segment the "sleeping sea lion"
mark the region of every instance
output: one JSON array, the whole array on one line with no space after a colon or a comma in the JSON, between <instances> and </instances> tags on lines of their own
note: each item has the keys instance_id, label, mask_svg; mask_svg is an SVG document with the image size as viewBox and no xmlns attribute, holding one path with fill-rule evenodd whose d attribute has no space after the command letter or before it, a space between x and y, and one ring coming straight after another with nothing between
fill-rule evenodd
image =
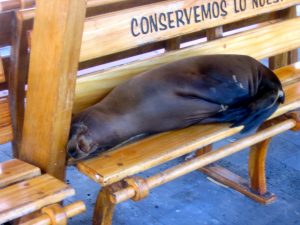
<instances>
[{"instance_id":1,"label":"sleeping sea lion","mask_svg":"<svg viewBox=\"0 0 300 225\"><path fill-rule=\"evenodd\" d=\"M249 56L237 55L208 55L188 58L164 65L136 76L113 89L107 96L98 103L80 112L73 118L71 128L68 145L68 152L70 156L76 159L84 158L91 153L109 149L139 134L150 134L187 127L195 124L225 122L231 123L232 127L244 125L243 133L258 126L273 113L284 100L284 93L280 81L272 71L259 62Z\"/></svg>"}]
</instances>

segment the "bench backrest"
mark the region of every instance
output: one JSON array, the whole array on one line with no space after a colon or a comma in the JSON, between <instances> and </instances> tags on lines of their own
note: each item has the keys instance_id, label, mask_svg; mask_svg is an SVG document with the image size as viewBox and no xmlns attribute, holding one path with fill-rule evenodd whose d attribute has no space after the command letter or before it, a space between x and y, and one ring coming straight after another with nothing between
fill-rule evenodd
<instances>
[{"instance_id":1,"label":"bench backrest","mask_svg":"<svg viewBox=\"0 0 300 225\"><path fill-rule=\"evenodd\" d=\"M160 50L161 54L151 54L147 60L139 61L139 57L125 65L107 70L102 70L90 73L79 78L77 82L74 109L75 113L95 103L105 96L113 87L139 73L159 65L173 61L177 59L203 54L245 54L261 59L273 56L293 50L300 46L298 39L300 35L299 24L299 18L296 18L296 10L294 6L300 3L299 0L270 1L258 0L244 0L234 1L222 0L214 1L208 0L188 1L184 0L164 1L152 1L154 3L135 6L129 1L96 1L88 0L87 5L92 11L91 15L103 12L102 14L87 18L85 22L80 55L80 68L85 68L147 53ZM27 10L21 10L18 16L29 23L28 29L32 28L35 8ZM101 12L100 8L116 2L117 4L130 2L124 5L125 9L118 10L114 7L109 10L104 8ZM189 47L184 47L187 43L198 40L199 43ZM235 34L230 33L240 28L239 32ZM33 1L28 1L27 5L33 5ZM9 5L16 6L17 2Z\"/></svg>"},{"instance_id":2,"label":"bench backrest","mask_svg":"<svg viewBox=\"0 0 300 225\"><path fill-rule=\"evenodd\" d=\"M214 1L207 0L190 1L163 1L104 14L85 20L80 57L80 62L89 61L110 56L114 56L133 49L138 53L137 49L150 48L148 51L162 49L159 54L153 54L148 59L140 61L138 56L137 60L111 69L93 72L78 78L76 88L74 107L75 113L95 103L105 96L113 87L135 75L159 65L183 58L203 54L245 54L260 59L270 57L296 49L300 46L299 40L300 36L300 18L295 17L295 5L300 3L300 0L270 1L247 0L231 1L222 0ZM199 39L200 43L184 48L184 43ZM229 33L238 28L242 28L234 34Z\"/></svg>"}]
</instances>

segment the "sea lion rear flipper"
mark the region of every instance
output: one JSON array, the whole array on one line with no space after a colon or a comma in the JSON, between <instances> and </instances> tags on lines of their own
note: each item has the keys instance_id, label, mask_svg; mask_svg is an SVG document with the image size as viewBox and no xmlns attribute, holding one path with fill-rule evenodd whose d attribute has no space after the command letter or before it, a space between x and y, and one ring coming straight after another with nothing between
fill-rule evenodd
<instances>
[{"instance_id":1,"label":"sea lion rear flipper","mask_svg":"<svg viewBox=\"0 0 300 225\"><path fill-rule=\"evenodd\" d=\"M242 125L244 125L244 130L243 128L242 133L244 133L251 130L256 127L257 127L270 116L275 112L279 105L279 96L278 91L274 91L268 92L267 92L261 96L258 96L257 99L249 104L250 113L246 115L242 118L234 123L231 127L236 127Z\"/></svg>"}]
</instances>

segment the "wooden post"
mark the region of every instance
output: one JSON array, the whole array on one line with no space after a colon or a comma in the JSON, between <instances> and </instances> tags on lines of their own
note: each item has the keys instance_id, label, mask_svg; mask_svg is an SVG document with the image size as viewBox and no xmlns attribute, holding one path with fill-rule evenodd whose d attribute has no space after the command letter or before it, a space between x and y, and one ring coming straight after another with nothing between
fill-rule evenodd
<instances>
[{"instance_id":1,"label":"wooden post","mask_svg":"<svg viewBox=\"0 0 300 225\"><path fill-rule=\"evenodd\" d=\"M251 146L251 150L249 154L249 162L248 166L249 170L249 174L250 186L252 190L261 195L264 195L267 191L266 179L265 164L268 148L271 141L271 137L255 145Z\"/></svg>"},{"instance_id":2,"label":"wooden post","mask_svg":"<svg viewBox=\"0 0 300 225\"><path fill-rule=\"evenodd\" d=\"M96 203L94 210L93 221L93 225L111 225L112 223L113 215L115 210L116 204L112 202L110 196L115 192L122 190L123 187L124 189L124 184L121 183L123 182L117 182L106 187L102 187L98 194L98 195Z\"/></svg>"},{"instance_id":3,"label":"wooden post","mask_svg":"<svg viewBox=\"0 0 300 225\"><path fill-rule=\"evenodd\" d=\"M263 141L251 146L249 154L248 164L249 182L249 183L251 190L260 195L265 195L267 192L266 175L266 171L265 169L267 153L272 137L264 140ZM264 122L258 129L258 131L261 131L265 129L273 126L287 119L286 118L285 116L281 116ZM297 122L294 119L295 123Z\"/></svg>"},{"instance_id":4,"label":"wooden post","mask_svg":"<svg viewBox=\"0 0 300 225\"><path fill-rule=\"evenodd\" d=\"M181 36L180 36L178 37L177 37L170 39L165 42L165 50L168 51L176 50L180 49Z\"/></svg>"},{"instance_id":5,"label":"wooden post","mask_svg":"<svg viewBox=\"0 0 300 225\"><path fill-rule=\"evenodd\" d=\"M5 77L4 69L3 65L1 55L0 58L0 83L6 82L4 81L6 80Z\"/></svg>"},{"instance_id":6,"label":"wooden post","mask_svg":"<svg viewBox=\"0 0 300 225\"><path fill-rule=\"evenodd\" d=\"M32 29L33 19L24 18L22 13L18 12L15 15L14 34L12 38L11 62L9 80L9 93L10 107L13 129L14 136L13 141L13 155L16 159L18 157L18 153L20 148L24 115L25 86L27 81L28 71L29 58L27 36L27 30Z\"/></svg>"},{"instance_id":7,"label":"wooden post","mask_svg":"<svg viewBox=\"0 0 300 225\"><path fill-rule=\"evenodd\" d=\"M58 178L63 179L65 174L65 160L66 156L65 147L67 141L69 130L72 111L74 92L80 49L82 38L84 18L85 18L86 4L86 0L54 0L50 1L38 0L34 25L30 62L28 86L27 101L26 106L22 141L20 153L20 158L39 167L45 172L49 173Z\"/></svg>"},{"instance_id":8,"label":"wooden post","mask_svg":"<svg viewBox=\"0 0 300 225\"><path fill-rule=\"evenodd\" d=\"M206 30L207 41L210 41L223 37L223 26L218 26L220 27L211 28Z\"/></svg>"},{"instance_id":9,"label":"wooden post","mask_svg":"<svg viewBox=\"0 0 300 225\"><path fill-rule=\"evenodd\" d=\"M294 50L277 55L269 58L269 66L272 70L294 63L298 61L298 54L297 50L298 49ZM285 10L278 12L280 13L278 17L284 19L293 18L297 16L297 12L296 5Z\"/></svg>"}]
</instances>

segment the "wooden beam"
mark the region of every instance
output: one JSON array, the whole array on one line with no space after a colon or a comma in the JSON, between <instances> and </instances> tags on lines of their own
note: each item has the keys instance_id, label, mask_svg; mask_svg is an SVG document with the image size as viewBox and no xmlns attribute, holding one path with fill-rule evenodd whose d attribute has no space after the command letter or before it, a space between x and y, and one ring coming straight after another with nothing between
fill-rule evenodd
<instances>
[{"instance_id":1,"label":"wooden beam","mask_svg":"<svg viewBox=\"0 0 300 225\"><path fill-rule=\"evenodd\" d=\"M210 41L218 39L223 37L223 26L217 26L219 27L207 29L206 32L207 40Z\"/></svg>"},{"instance_id":2,"label":"wooden beam","mask_svg":"<svg viewBox=\"0 0 300 225\"><path fill-rule=\"evenodd\" d=\"M298 50L296 49L292 49L294 50L286 52L270 57L269 60L269 68L273 70L279 68L283 67L290 64L294 63L298 61ZM297 17L297 6L293 6L293 7L288 8L279 12L278 13L278 17L284 19L294 18Z\"/></svg>"},{"instance_id":3,"label":"wooden beam","mask_svg":"<svg viewBox=\"0 0 300 225\"><path fill-rule=\"evenodd\" d=\"M220 16L216 17L200 15L201 11L198 7L202 6L207 7L214 1L210 0L173 0L171 1L164 1L109 13L90 18L85 21L82 47L80 57L80 61L86 61L91 59L126 50L149 43L166 40L190 33L231 23L266 13L276 11L299 4L300 0L291 0L279 1L275 4L266 5L263 7L256 7L252 6L253 0L244 0L249 7L245 11L237 13L234 6L234 1L227 1L226 12L226 16ZM175 11L183 13L185 11L195 12L199 9L199 19L195 13L191 13L191 18L188 23L184 18L182 23L179 23ZM157 22L154 27L150 21L166 21L163 16L170 18L169 25L164 26Z\"/></svg>"},{"instance_id":4,"label":"wooden beam","mask_svg":"<svg viewBox=\"0 0 300 225\"><path fill-rule=\"evenodd\" d=\"M75 216L85 211L86 211L86 207L84 203L82 201L78 201L73 203L72 203L63 207L57 203L49 206L44 207L41 211L43 212L42 215L38 216L38 217L20 224L22 225L26 225L41 224L46 225L61 224L65 224L63 223L59 223L63 219L67 219ZM56 213L56 217L54 220L53 216L53 212L63 212L63 214L60 214L60 218Z\"/></svg>"},{"instance_id":5,"label":"wooden beam","mask_svg":"<svg viewBox=\"0 0 300 225\"><path fill-rule=\"evenodd\" d=\"M177 40L177 45L181 43L192 41L201 38L205 37L206 34L205 29L197 32L191 33L181 36L177 38L173 38L166 41L161 41L144 44L144 45L129 49L125 51L113 53L102 57L80 62L79 69L83 69L107 63L118 60L152 51L164 48L168 48L169 43L165 43L171 40ZM259 25L267 21L275 20L278 17L277 12L270 12L272 13L264 14L260 15L246 19L238 21L234 23L226 24L223 27L224 32L229 31L243 27L249 26L255 24ZM34 16L34 10L28 10L23 10L18 12L24 12L22 17L33 20ZM30 45L31 35L32 29L28 31L28 35L29 49Z\"/></svg>"},{"instance_id":6,"label":"wooden beam","mask_svg":"<svg viewBox=\"0 0 300 225\"><path fill-rule=\"evenodd\" d=\"M165 42L165 50L168 51L176 50L180 49L181 36L180 38L180 36L175 38L170 39Z\"/></svg>"},{"instance_id":7,"label":"wooden beam","mask_svg":"<svg viewBox=\"0 0 300 225\"><path fill-rule=\"evenodd\" d=\"M12 38L11 55L10 59L11 61L9 80L9 95L10 109L13 128L14 137L13 142L13 156L17 158L20 147L21 141L22 132L24 116L25 92L25 86L27 81L29 65L29 57L27 37L27 30L31 28L33 24L33 20L28 20L23 17L24 13L16 12L15 15L15 21L13 29L14 29L14 34Z\"/></svg>"},{"instance_id":8,"label":"wooden beam","mask_svg":"<svg viewBox=\"0 0 300 225\"><path fill-rule=\"evenodd\" d=\"M66 156L65 147L67 140L71 118L74 92L78 62L86 8L86 0L54 0L50 1L38 0L34 27L30 62L28 86L27 99L23 131L22 143L20 153L20 157L26 161L41 168L43 171L51 174L58 178L63 179L65 172L65 158Z\"/></svg>"},{"instance_id":9,"label":"wooden beam","mask_svg":"<svg viewBox=\"0 0 300 225\"><path fill-rule=\"evenodd\" d=\"M8 1L1 1L0 4L0 13L2 13L6 11L16 10L21 9L30 8L35 6L35 0L10 0ZM117 4L125 2L130 2L127 0L87 0L87 6L88 8L92 8L106 5Z\"/></svg>"},{"instance_id":10,"label":"wooden beam","mask_svg":"<svg viewBox=\"0 0 300 225\"><path fill-rule=\"evenodd\" d=\"M0 163L0 188L25 180L41 175L41 173L40 169L36 167L17 159L13 159Z\"/></svg>"},{"instance_id":11,"label":"wooden beam","mask_svg":"<svg viewBox=\"0 0 300 225\"><path fill-rule=\"evenodd\" d=\"M170 43L171 50L175 50L173 46L180 47L180 43L188 42L191 41L202 38L206 36L205 29L200 31L184 35L177 38L173 38L166 41L162 41L145 44L141 46L112 54L98 58L93 59L88 61L82 61L79 65L79 69L84 69L90 67L99 65L122 59L152 51L159 49L166 48L168 51ZM265 14L253 17L233 23L222 26L224 32L234 30L243 27L249 26L255 24L261 24L265 22L277 19L277 15L275 11L271 13ZM177 46L175 45L173 40L177 40ZM219 27L216 29L220 29ZM171 43L167 42L171 41Z\"/></svg>"},{"instance_id":12,"label":"wooden beam","mask_svg":"<svg viewBox=\"0 0 300 225\"><path fill-rule=\"evenodd\" d=\"M1 189L0 196L1 203L0 206L0 224L2 224L15 219L23 216L32 212L37 211L45 206L59 202L70 196L74 195L75 193L74 189L73 189L63 182L47 174L43 174L45 175L35 177Z\"/></svg>"},{"instance_id":13,"label":"wooden beam","mask_svg":"<svg viewBox=\"0 0 300 225\"><path fill-rule=\"evenodd\" d=\"M5 78L4 69L1 56L0 57L0 83L1 83L5 82Z\"/></svg>"},{"instance_id":14,"label":"wooden beam","mask_svg":"<svg viewBox=\"0 0 300 225\"><path fill-rule=\"evenodd\" d=\"M20 9L29 8L34 6L35 4L35 0L11 0L7 1L1 1L0 4L0 13L2 13L6 11L10 11Z\"/></svg>"}]
</instances>

